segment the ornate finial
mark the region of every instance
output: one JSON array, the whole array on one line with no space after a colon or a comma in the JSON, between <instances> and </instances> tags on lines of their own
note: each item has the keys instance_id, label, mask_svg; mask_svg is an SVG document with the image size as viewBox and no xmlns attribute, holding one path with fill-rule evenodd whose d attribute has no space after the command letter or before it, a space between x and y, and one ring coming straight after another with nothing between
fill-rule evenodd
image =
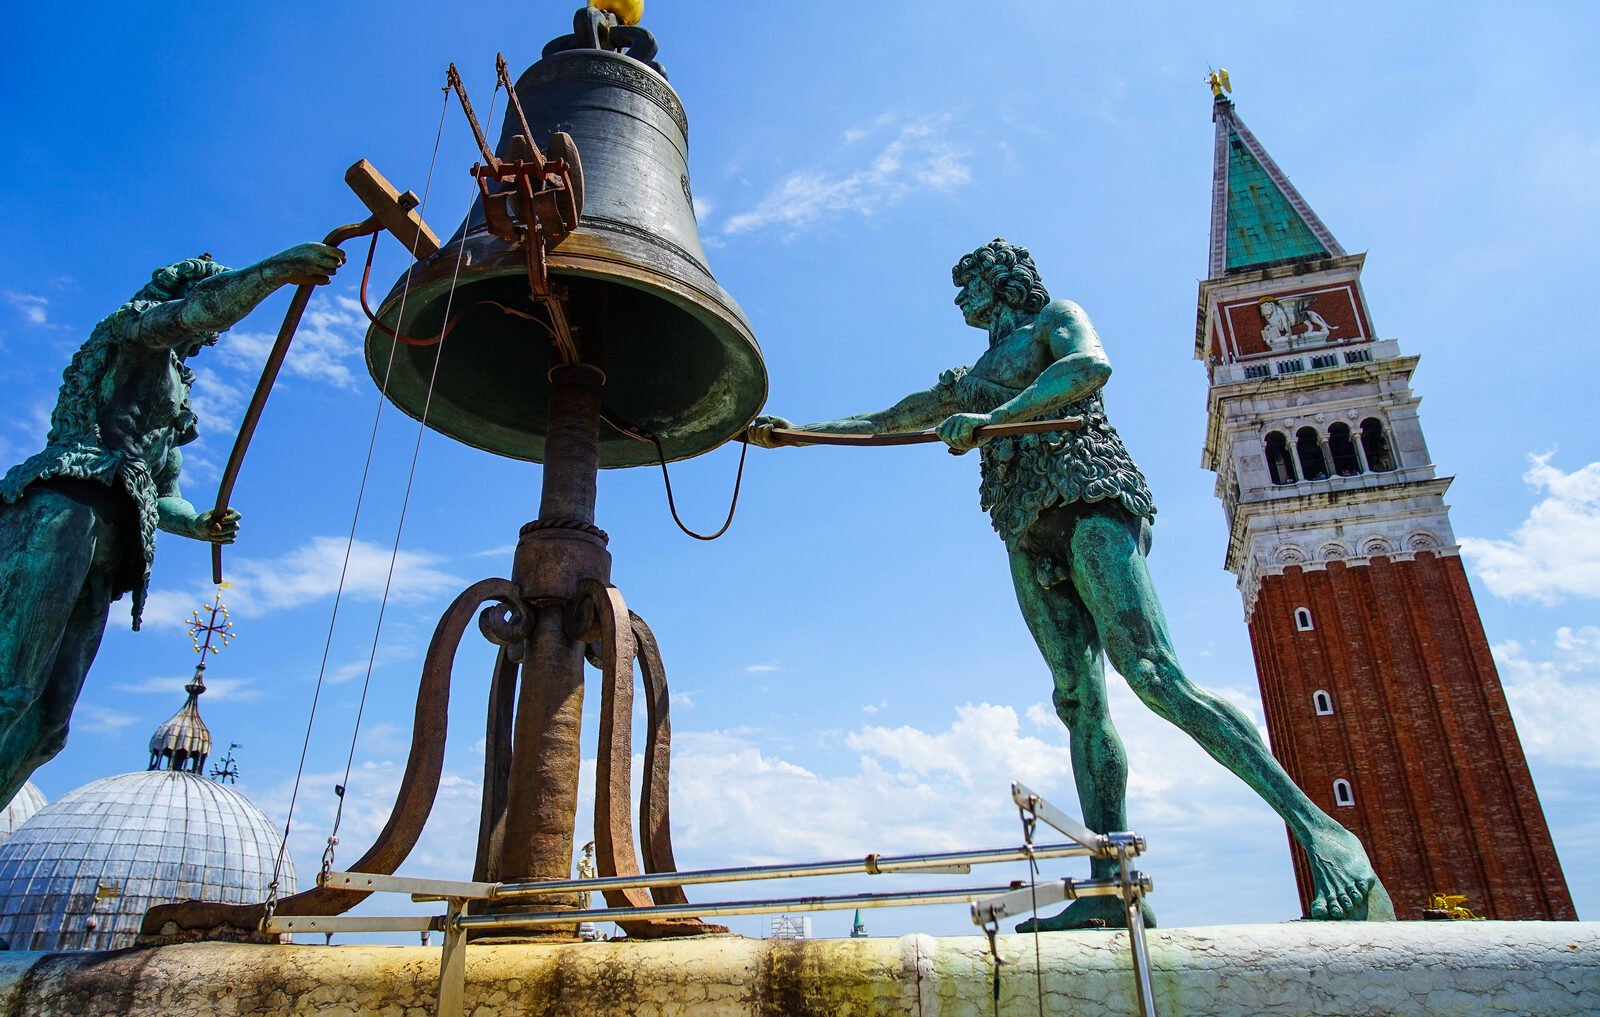
<instances>
[{"instance_id":1,"label":"ornate finial","mask_svg":"<svg viewBox=\"0 0 1600 1017\"><path fill-rule=\"evenodd\" d=\"M213 653L217 653L230 644L234 636L230 617L227 607L221 600L222 590L227 584L219 584L212 603L208 605L203 605L191 614L189 631L195 652L201 655L196 674L204 670L207 656ZM207 612L206 616L202 617L202 612Z\"/></svg>"},{"instance_id":2,"label":"ornate finial","mask_svg":"<svg viewBox=\"0 0 1600 1017\"><path fill-rule=\"evenodd\" d=\"M1221 98L1225 92L1232 93L1231 85L1227 68L1219 68L1209 71L1206 81L1213 93L1214 97Z\"/></svg>"},{"instance_id":3,"label":"ornate finial","mask_svg":"<svg viewBox=\"0 0 1600 1017\"><path fill-rule=\"evenodd\" d=\"M219 783L236 783L239 774L239 770L234 755L234 750L239 747L239 743L230 743L226 755L219 765L214 762L209 776Z\"/></svg>"},{"instance_id":4,"label":"ornate finial","mask_svg":"<svg viewBox=\"0 0 1600 1017\"><path fill-rule=\"evenodd\" d=\"M178 712L157 728L149 743L150 753L149 769L167 769L201 774L211 746L211 735L198 711L198 697L205 692L204 674L209 656L219 652L231 642L233 637L232 625L226 605L221 600L224 584L220 584L211 604L202 606L191 614L189 632L195 652L200 655L192 680L184 687L189 699ZM214 771L212 776L219 779L230 770L235 777L231 749L221 771Z\"/></svg>"}]
</instances>

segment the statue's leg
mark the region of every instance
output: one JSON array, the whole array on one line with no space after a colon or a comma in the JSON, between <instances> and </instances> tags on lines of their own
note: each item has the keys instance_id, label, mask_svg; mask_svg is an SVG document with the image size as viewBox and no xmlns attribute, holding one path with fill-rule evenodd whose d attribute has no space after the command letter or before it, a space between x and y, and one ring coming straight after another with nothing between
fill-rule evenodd
<instances>
[{"instance_id":1,"label":"statue's leg","mask_svg":"<svg viewBox=\"0 0 1600 1017\"><path fill-rule=\"evenodd\" d=\"M1039 556L1025 551L1013 551L1010 560L1013 582L1021 612L1052 674L1054 688L1052 699L1056 712L1068 731L1073 775L1085 824L1100 833L1127 830L1126 806L1127 762L1125 751L1108 713L1102 649L1092 617L1069 581L1046 587L1040 583ZM1110 898L1083 898L1053 917L1037 920L1038 931L1099 927L1126 927L1126 917L1119 902ZM1092 859L1091 876L1108 879L1118 873L1116 860ZM1034 931L1032 920L1019 926L1019 931ZM1146 909L1146 924L1155 925L1154 914Z\"/></svg>"},{"instance_id":2,"label":"statue's leg","mask_svg":"<svg viewBox=\"0 0 1600 1017\"><path fill-rule=\"evenodd\" d=\"M1095 619L1110 661L1150 709L1181 728L1211 755L1255 790L1284 820L1311 860L1315 890L1310 917L1335 919L1368 918L1370 894L1372 918L1381 917L1388 900L1358 839L1311 802L1272 756L1250 718L1229 702L1191 682L1180 667L1144 556L1147 523L1113 505L1084 509L1071 536L1073 581Z\"/></svg>"},{"instance_id":3,"label":"statue's leg","mask_svg":"<svg viewBox=\"0 0 1600 1017\"><path fill-rule=\"evenodd\" d=\"M53 486L42 484L32 487L19 503L0 506L0 801L9 801L37 766L58 752L56 727L66 728L51 721L60 708L52 684L61 681L63 667L82 669L69 677L68 714L104 631L104 610L97 621L80 610L104 526L93 506Z\"/></svg>"}]
</instances>

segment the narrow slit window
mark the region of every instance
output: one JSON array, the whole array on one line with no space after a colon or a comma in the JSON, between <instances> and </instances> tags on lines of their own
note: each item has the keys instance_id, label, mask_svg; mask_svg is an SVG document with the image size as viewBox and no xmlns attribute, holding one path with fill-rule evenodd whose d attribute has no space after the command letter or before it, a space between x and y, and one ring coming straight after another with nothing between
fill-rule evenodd
<instances>
[{"instance_id":1,"label":"narrow slit window","mask_svg":"<svg viewBox=\"0 0 1600 1017\"><path fill-rule=\"evenodd\" d=\"M1351 785L1347 780L1340 778L1333 781L1333 789L1335 804L1340 807L1350 807L1354 805L1354 798Z\"/></svg>"},{"instance_id":2,"label":"narrow slit window","mask_svg":"<svg viewBox=\"0 0 1600 1017\"><path fill-rule=\"evenodd\" d=\"M1330 716L1334 714L1334 710L1330 694L1324 690L1317 690L1313 696L1314 712L1319 716Z\"/></svg>"},{"instance_id":3,"label":"narrow slit window","mask_svg":"<svg viewBox=\"0 0 1600 1017\"><path fill-rule=\"evenodd\" d=\"M1310 631L1314 629L1313 621L1309 609L1303 607L1295 608L1294 615L1295 624L1298 631Z\"/></svg>"},{"instance_id":4,"label":"narrow slit window","mask_svg":"<svg viewBox=\"0 0 1600 1017\"><path fill-rule=\"evenodd\" d=\"M1265 446L1266 456L1272 480L1275 485L1286 485L1296 483L1297 477L1292 457L1289 451L1287 438L1282 432L1274 431L1267 435Z\"/></svg>"}]
</instances>

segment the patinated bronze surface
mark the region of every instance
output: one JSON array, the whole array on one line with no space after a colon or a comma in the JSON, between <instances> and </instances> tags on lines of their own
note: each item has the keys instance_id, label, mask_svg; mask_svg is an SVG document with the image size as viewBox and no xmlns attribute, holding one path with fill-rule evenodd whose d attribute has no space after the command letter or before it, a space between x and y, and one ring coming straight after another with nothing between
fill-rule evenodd
<instances>
[{"instance_id":1,"label":"patinated bronze surface","mask_svg":"<svg viewBox=\"0 0 1600 1017\"><path fill-rule=\"evenodd\" d=\"M220 544L234 540L240 516L231 510L198 512L180 491L181 447L197 438L197 421L188 397L194 376L186 364L283 284L325 284L345 259L335 247L306 243L234 272L204 257L162 267L131 299L98 323L65 372L44 450L11 469L0 482L0 800L9 800L32 772L64 747L72 711L103 634L111 603L131 591L133 627L138 630L153 561L156 530Z\"/></svg>"},{"instance_id":2,"label":"patinated bronze surface","mask_svg":"<svg viewBox=\"0 0 1600 1017\"><path fill-rule=\"evenodd\" d=\"M1281 815L1310 857L1317 890L1309 917L1329 919L1393 918L1392 908L1357 838L1315 806L1285 774L1244 712L1189 680L1178 661L1147 565L1155 508L1148 487L1105 413L1101 393L1112 368L1087 314L1072 301L1050 299L1026 249L997 240L960 259L953 271L957 303L967 324L987 331L990 346L972 366L946 371L933 387L911 394L886 410L798 427L779 417L759 417L748 433L753 443L773 445L773 429L864 434L932 427L955 452L981 446L981 499L1007 548L1019 607L1055 679L1053 703L1069 734L1074 775L1085 820L1098 833L1126 830L1127 759L1107 711L1104 666L1106 656L1145 704L1194 738L1205 750L1249 784ZM1127 924L1117 901L1090 897L1037 924L1041 930ZM981 440L977 428L1054 416L1080 417L1082 427ZM1094 876L1111 876L1116 862L1096 859Z\"/></svg>"}]
</instances>

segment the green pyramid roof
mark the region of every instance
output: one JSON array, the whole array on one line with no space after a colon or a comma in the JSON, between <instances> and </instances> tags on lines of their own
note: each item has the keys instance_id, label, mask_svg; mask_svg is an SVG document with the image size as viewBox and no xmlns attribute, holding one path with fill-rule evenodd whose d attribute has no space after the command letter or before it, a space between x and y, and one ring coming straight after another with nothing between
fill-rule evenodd
<instances>
[{"instance_id":1,"label":"green pyramid roof","mask_svg":"<svg viewBox=\"0 0 1600 1017\"><path fill-rule=\"evenodd\" d=\"M1344 255L1342 248L1234 111L1232 102L1220 96L1215 102L1216 142L1210 275L1214 278L1242 271L1315 258Z\"/></svg>"}]
</instances>

